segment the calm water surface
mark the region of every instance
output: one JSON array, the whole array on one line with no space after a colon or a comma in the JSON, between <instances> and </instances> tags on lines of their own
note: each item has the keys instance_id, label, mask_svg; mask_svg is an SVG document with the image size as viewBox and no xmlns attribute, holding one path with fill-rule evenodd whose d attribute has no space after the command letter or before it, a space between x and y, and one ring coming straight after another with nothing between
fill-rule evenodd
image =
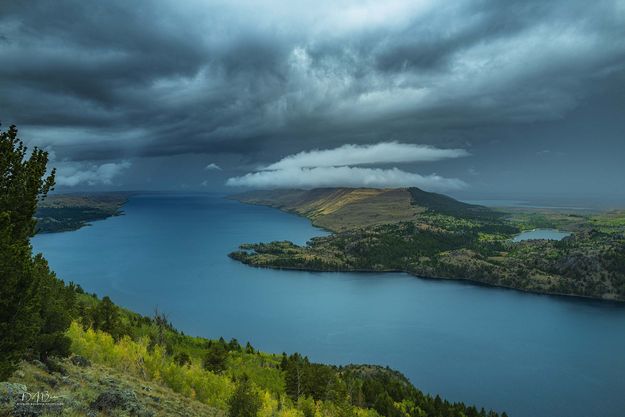
<instances>
[{"instance_id":1,"label":"calm water surface","mask_svg":"<svg viewBox=\"0 0 625 417\"><path fill-rule=\"evenodd\" d=\"M37 236L33 241L34 250L43 252L60 278L80 283L86 290L109 296L116 302L144 314L151 314L155 306L167 313L177 327L189 334L250 340L255 347L272 352L303 352L313 360L334 363L376 363L402 370L421 390L455 400L506 411L513 417L576 417L625 416L625 309L620 305L529 294L462 283L418 279L402 274L315 273L255 269L230 260L226 255L241 243L285 239L300 243L324 232L311 226L307 220L264 207L243 205L216 195L147 195L132 198L125 207L126 215L101 221L78 231Z\"/></svg>"},{"instance_id":2,"label":"calm water surface","mask_svg":"<svg viewBox=\"0 0 625 417\"><path fill-rule=\"evenodd\" d=\"M526 231L519 234L512 239L516 242L527 240L539 239L554 240L561 240L565 237L569 236L572 233L553 229L536 229L532 230Z\"/></svg>"}]
</instances>

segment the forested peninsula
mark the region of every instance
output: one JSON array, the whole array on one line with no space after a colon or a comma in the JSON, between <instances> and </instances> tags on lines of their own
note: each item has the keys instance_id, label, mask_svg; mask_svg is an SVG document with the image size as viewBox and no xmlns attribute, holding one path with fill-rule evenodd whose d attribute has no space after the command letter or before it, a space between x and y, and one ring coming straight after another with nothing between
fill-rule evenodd
<instances>
[{"instance_id":1,"label":"forested peninsula","mask_svg":"<svg viewBox=\"0 0 625 417\"><path fill-rule=\"evenodd\" d=\"M303 247L287 241L243 245L229 257L252 266L317 271L400 271L427 278L468 280L477 283L539 293L575 296L606 300L625 301L625 211L592 212L540 209L490 209L482 206L464 203L447 196L414 188L394 189L376 189L325 188L309 190L254 191L230 197L244 203L266 205L307 217L316 225L334 232L329 236L314 238ZM521 231L540 227L552 227L573 232L570 236L560 240L533 240L515 242L511 239Z\"/></svg>"},{"instance_id":2,"label":"forested peninsula","mask_svg":"<svg viewBox=\"0 0 625 417\"><path fill-rule=\"evenodd\" d=\"M122 208L132 194L128 192L107 192L105 193L87 193L55 194L49 195L39 203L35 215L37 220L36 233L50 233L76 230L88 225L92 222L123 214Z\"/></svg>"}]
</instances>

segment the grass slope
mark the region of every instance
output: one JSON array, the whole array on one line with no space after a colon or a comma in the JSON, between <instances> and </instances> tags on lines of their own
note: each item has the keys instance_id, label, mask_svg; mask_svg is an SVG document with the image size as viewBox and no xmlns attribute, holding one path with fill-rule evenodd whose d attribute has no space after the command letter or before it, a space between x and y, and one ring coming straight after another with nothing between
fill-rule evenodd
<instances>
[{"instance_id":1,"label":"grass slope","mask_svg":"<svg viewBox=\"0 0 625 417\"><path fill-rule=\"evenodd\" d=\"M459 403L453 403L421 393L399 372L375 365L350 365L339 367L309 362L307 358L297 354L290 355L259 352L250 345L240 346L237 341L211 340L185 335L175 329L162 317L148 318L113 305L106 308L110 320L100 324L92 319L100 316L105 303L94 296L80 293L76 305L76 318L67 332L71 345L72 356L64 359L56 358L46 365L32 358L22 361L19 368L7 382L0 382L0 416L21 415L60 415L54 406L24 404L22 394L26 392L31 396L40 393L56 397L53 402L60 404L62 415L100 417L109 416L122 417L191 416L224 417L228 415L230 402L242 380L249 380L255 397L259 400L258 417L498 417L498 413L481 410ZM214 352L222 352L223 367L214 368ZM114 336L99 327L109 327Z\"/></svg>"},{"instance_id":2,"label":"grass slope","mask_svg":"<svg viewBox=\"0 0 625 417\"><path fill-rule=\"evenodd\" d=\"M364 188L321 188L310 190L289 190L253 191L236 195L231 198L245 203L252 204L265 205L301 215L310 219L314 225L336 232L361 227L366 227L390 223L415 220L421 214L428 210L446 214L474 218L486 218L497 217L498 214L484 207L463 203L444 195L428 192L415 188L382 189Z\"/></svg>"},{"instance_id":3,"label":"grass slope","mask_svg":"<svg viewBox=\"0 0 625 417\"><path fill-rule=\"evenodd\" d=\"M224 411L183 395L158 382L150 381L115 368L96 363L81 366L74 363L72 358L59 360L58 365L62 367L63 373L49 371L40 364L24 361L9 382L25 386L29 393L48 393L55 397L54 402L62 404L62 415L74 417L93 416L126 416L130 415L153 416L222 417L227 416ZM24 415L37 415L42 412L46 412L50 415L58 415L55 411L55 406L42 405L28 408L19 405L19 401L11 401L0 406L0 415L18 415L20 410L24 410ZM102 411L93 406L99 396L118 392L122 399L117 406Z\"/></svg>"}]
</instances>

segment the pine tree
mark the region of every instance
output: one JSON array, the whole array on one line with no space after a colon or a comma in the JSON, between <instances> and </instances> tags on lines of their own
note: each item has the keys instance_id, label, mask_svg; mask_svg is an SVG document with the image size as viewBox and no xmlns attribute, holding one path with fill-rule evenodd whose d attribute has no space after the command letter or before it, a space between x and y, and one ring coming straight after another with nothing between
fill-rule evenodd
<instances>
[{"instance_id":1,"label":"pine tree","mask_svg":"<svg viewBox=\"0 0 625 417\"><path fill-rule=\"evenodd\" d=\"M33 344L40 327L40 321L38 310L40 296L37 290L37 283L33 281L31 272L32 268L29 246L23 242L15 242L12 238L12 228L10 215L6 212L0 212L0 346L0 380L4 380L12 374L16 367L17 362L24 356L28 348Z\"/></svg>"},{"instance_id":2,"label":"pine tree","mask_svg":"<svg viewBox=\"0 0 625 417\"><path fill-rule=\"evenodd\" d=\"M0 336L0 380L7 378L13 372L19 359L23 357L28 349L35 345L41 328L39 283L34 274L34 264L29 240L35 233L36 221L34 217L38 202L54 187L54 170L46 176L48 157L46 151L36 148L29 154L22 141L17 138L17 129L12 125L6 132L0 132Z\"/></svg>"},{"instance_id":3,"label":"pine tree","mask_svg":"<svg viewBox=\"0 0 625 417\"><path fill-rule=\"evenodd\" d=\"M236 338L232 338L228 344L227 348L229 352L230 351L240 352L242 350L241 346Z\"/></svg>"},{"instance_id":4,"label":"pine tree","mask_svg":"<svg viewBox=\"0 0 625 417\"><path fill-rule=\"evenodd\" d=\"M234 417L255 417L257 416L262 404L260 398L254 390L252 385L247 376L244 376L238 383L232 397L228 400L229 410L229 416Z\"/></svg>"},{"instance_id":5,"label":"pine tree","mask_svg":"<svg viewBox=\"0 0 625 417\"><path fill-rule=\"evenodd\" d=\"M210 345L208 350L203 360L203 367L207 370L211 371L215 373L223 373L226 369L226 361L228 356L228 352L224 344L220 343L214 343Z\"/></svg>"},{"instance_id":6,"label":"pine tree","mask_svg":"<svg viewBox=\"0 0 625 417\"><path fill-rule=\"evenodd\" d=\"M285 389L287 394L294 401L306 393L305 386L306 388L306 371L309 366L308 360L297 353L296 353L287 358L287 362L283 364L285 373Z\"/></svg>"},{"instance_id":7,"label":"pine tree","mask_svg":"<svg viewBox=\"0 0 625 417\"><path fill-rule=\"evenodd\" d=\"M93 314L93 320L94 328L107 332L117 340L120 336L120 324L118 307L116 306L108 296L104 296L102 300L95 308Z\"/></svg>"},{"instance_id":8,"label":"pine tree","mask_svg":"<svg viewBox=\"0 0 625 417\"><path fill-rule=\"evenodd\" d=\"M71 340L65 334L72 320L72 314L76 304L75 300L76 295L72 288L66 286L49 271L47 261L39 254L34 260L33 278L37 281L40 296L39 301L39 311L41 327L37 336L34 348L39 355L40 361L47 363L50 356L67 356L70 351Z\"/></svg>"}]
</instances>

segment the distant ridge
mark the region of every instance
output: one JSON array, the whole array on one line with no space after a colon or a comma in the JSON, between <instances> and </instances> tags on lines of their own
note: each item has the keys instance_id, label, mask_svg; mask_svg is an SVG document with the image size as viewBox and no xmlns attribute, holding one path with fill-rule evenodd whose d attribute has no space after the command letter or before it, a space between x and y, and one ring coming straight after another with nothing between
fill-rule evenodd
<instances>
[{"instance_id":1,"label":"distant ridge","mask_svg":"<svg viewBox=\"0 0 625 417\"><path fill-rule=\"evenodd\" d=\"M480 218L491 218L497 215L493 211L485 207L464 203L442 194L427 192L417 188L402 188L390 189L334 187L336 188L319 188L308 190L289 189L279 190L265 190L251 191L235 195L230 198L246 203L270 206L307 217L316 225L334 231L338 231L381 224L415 220L419 214L428 211L459 217Z\"/></svg>"},{"instance_id":2,"label":"distant ridge","mask_svg":"<svg viewBox=\"0 0 625 417\"><path fill-rule=\"evenodd\" d=\"M484 206L470 204L459 201L446 195L425 191L415 187L412 187L407 189L411 196L411 201L414 205L425 208L431 211L453 216L457 217L472 218L476 219L483 218L490 218L497 217L499 214Z\"/></svg>"}]
</instances>

